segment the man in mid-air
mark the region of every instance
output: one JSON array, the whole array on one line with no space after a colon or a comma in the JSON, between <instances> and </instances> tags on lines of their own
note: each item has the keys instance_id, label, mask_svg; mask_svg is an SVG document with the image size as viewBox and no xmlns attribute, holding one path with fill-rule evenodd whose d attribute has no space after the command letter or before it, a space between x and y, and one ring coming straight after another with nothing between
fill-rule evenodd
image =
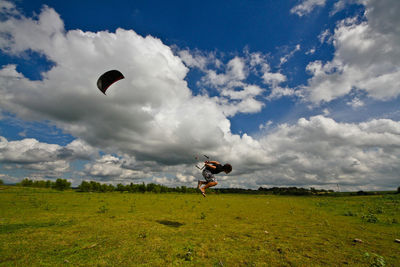
<instances>
[{"instance_id":1,"label":"man in mid-air","mask_svg":"<svg viewBox=\"0 0 400 267\"><path fill-rule=\"evenodd\" d=\"M232 170L232 166L228 163L221 165L219 162L215 161L205 161L205 166L202 172L202 174L206 181L198 181L198 185L197 187L201 192L204 197L206 196L205 191L206 188L212 187L217 185L218 183L214 175L220 173L220 172L224 172L227 174L231 172ZM202 187L200 186L205 185Z\"/></svg>"}]
</instances>

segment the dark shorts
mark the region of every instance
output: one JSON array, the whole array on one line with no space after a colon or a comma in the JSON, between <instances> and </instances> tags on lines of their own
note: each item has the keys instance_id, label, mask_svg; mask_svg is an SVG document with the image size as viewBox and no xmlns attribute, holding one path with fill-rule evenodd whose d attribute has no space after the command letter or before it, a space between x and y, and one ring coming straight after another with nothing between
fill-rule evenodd
<instances>
[{"instance_id":1,"label":"dark shorts","mask_svg":"<svg viewBox=\"0 0 400 267\"><path fill-rule=\"evenodd\" d=\"M214 174L213 174L209 171L210 170L204 169L202 173L203 176L207 182L216 182L216 178L215 178Z\"/></svg>"}]
</instances>

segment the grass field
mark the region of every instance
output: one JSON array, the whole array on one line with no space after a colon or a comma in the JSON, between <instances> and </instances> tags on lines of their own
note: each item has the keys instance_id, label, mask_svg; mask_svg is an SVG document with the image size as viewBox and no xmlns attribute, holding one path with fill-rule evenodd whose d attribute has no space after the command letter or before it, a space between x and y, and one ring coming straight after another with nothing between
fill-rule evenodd
<instances>
[{"instance_id":1,"label":"grass field","mask_svg":"<svg viewBox=\"0 0 400 267\"><path fill-rule=\"evenodd\" d=\"M400 238L400 195L337 197L305 197L265 195L211 194L205 199L200 194L104 193L81 193L70 190L62 192L49 189L29 188L3 186L0 191L0 266L134 266L138 265L151 266L341 266L400 266L400 244L394 241ZM357 238L363 242L353 242Z\"/></svg>"}]
</instances>

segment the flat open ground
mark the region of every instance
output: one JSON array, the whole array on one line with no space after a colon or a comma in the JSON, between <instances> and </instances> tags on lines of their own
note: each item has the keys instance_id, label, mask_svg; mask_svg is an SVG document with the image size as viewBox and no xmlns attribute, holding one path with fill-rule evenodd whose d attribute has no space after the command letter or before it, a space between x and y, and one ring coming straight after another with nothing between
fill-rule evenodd
<instances>
[{"instance_id":1,"label":"flat open ground","mask_svg":"<svg viewBox=\"0 0 400 267\"><path fill-rule=\"evenodd\" d=\"M337 197L312 197L224 194L211 194L205 199L200 194L104 193L81 193L73 191L58 192L54 190L3 186L0 192L0 266L135 266L139 265L156 266L184 265L193 266L400 266L400 244L394 241L400 238L400 195ZM363 242L353 242L357 238Z\"/></svg>"}]
</instances>

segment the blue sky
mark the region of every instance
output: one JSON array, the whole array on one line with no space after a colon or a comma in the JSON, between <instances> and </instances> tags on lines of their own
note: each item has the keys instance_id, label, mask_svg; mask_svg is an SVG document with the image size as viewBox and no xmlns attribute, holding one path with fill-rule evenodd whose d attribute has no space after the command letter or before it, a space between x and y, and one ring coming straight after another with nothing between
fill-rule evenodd
<instances>
[{"instance_id":1,"label":"blue sky","mask_svg":"<svg viewBox=\"0 0 400 267\"><path fill-rule=\"evenodd\" d=\"M0 94L0 137L0 178L11 183L26 177L34 179L53 179L63 176L78 185L83 179L112 183L155 182L171 186L182 185L192 186L201 176L194 167L194 154L208 154L219 161L232 163L234 170L231 175L221 177L221 187L297 186L335 189L339 183L344 190L390 189L398 186L400 158L399 61L400 57L399 20L388 10L399 10L400 4L396 1L380 2L376 0L233 1L115 1L112 6L106 1L4 1L0 2ZM126 78L111 87L106 98L95 87L97 77L107 70L116 68L122 71Z\"/></svg>"}]
</instances>

